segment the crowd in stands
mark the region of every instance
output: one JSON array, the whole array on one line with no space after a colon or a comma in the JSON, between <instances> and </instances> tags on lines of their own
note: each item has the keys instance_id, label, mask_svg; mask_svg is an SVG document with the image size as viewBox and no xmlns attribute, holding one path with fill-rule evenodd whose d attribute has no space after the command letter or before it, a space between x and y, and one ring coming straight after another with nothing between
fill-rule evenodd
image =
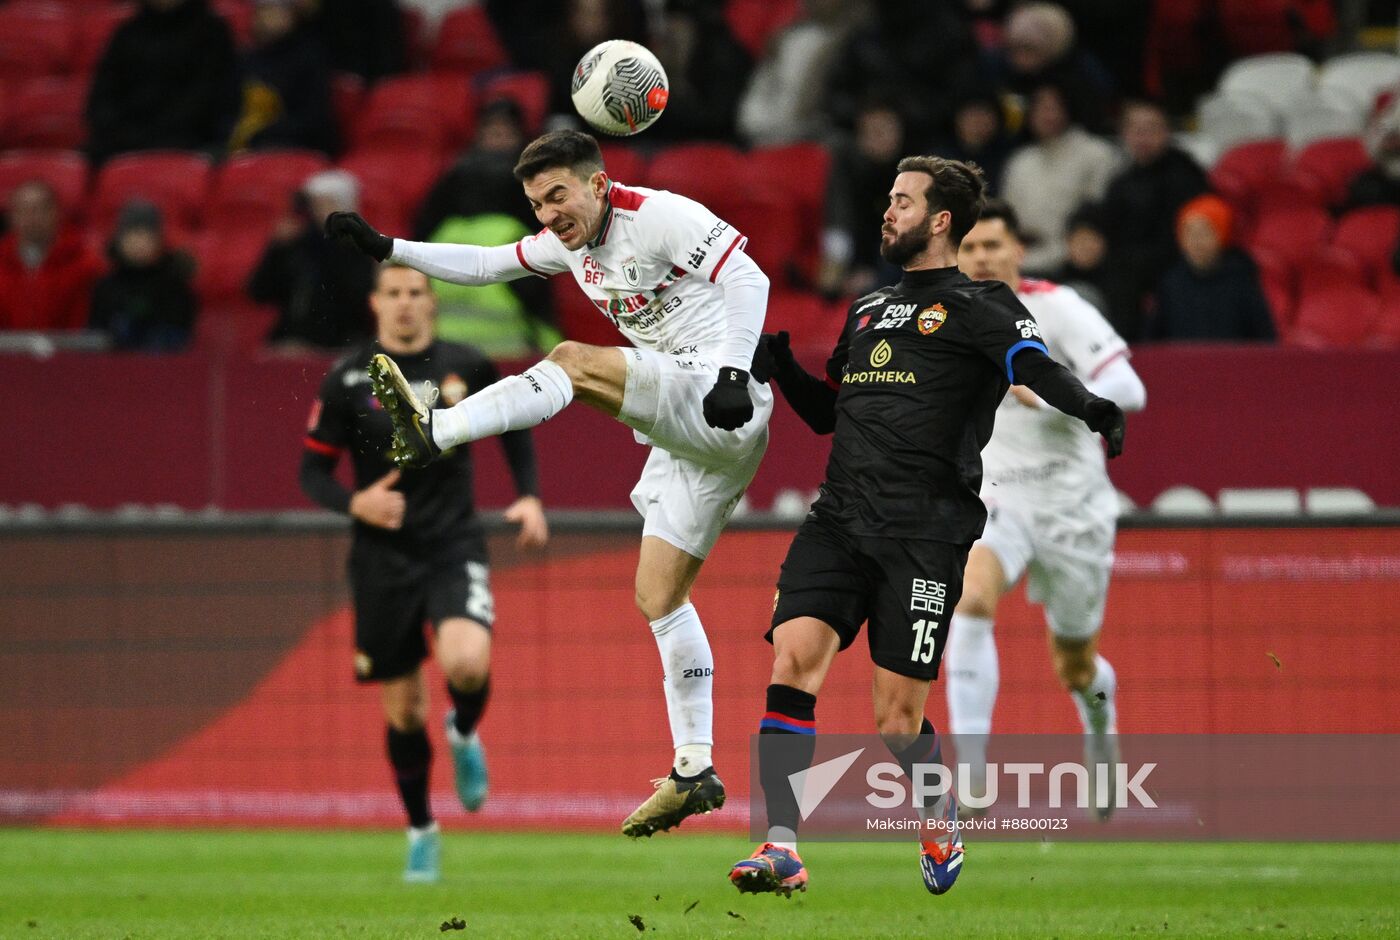
<instances>
[{"instance_id":1,"label":"crowd in stands","mask_svg":"<svg viewBox=\"0 0 1400 940\"><path fill-rule=\"evenodd\" d=\"M1019 213L1027 236L1027 272L1073 285L1134 342L1195 340L1285 342L1319 346L1400 345L1400 56L1344 52L1334 0L1176 0L1137 4L1094 0L159 0L0 0L0 330L101 330L116 349L335 349L369 334L367 262L321 236L326 212L355 208L383 231L424 240L508 244L536 227L510 171L523 143L541 130L577 122L568 99L573 64L594 43L618 37L646 43L666 65L673 92L666 115L639 138L603 141L610 174L626 183L674 189L702 200L750 236L750 250L774 282L770 321L826 346L848 299L899 277L878 255L878 227L896 162L911 151L976 161ZM509 359L547 348L564 336L613 343L612 330L564 279L475 288L441 285L440 333Z\"/></svg>"}]
</instances>

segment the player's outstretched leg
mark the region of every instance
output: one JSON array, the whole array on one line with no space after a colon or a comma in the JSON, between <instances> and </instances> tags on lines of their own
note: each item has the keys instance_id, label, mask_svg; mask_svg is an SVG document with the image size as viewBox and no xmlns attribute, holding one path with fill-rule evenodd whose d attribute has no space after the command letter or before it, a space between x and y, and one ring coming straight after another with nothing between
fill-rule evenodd
<instances>
[{"instance_id":1,"label":"player's outstretched leg","mask_svg":"<svg viewBox=\"0 0 1400 940\"><path fill-rule=\"evenodd\" d=\"M731 869L729 877L741 893L775 893L788 898L795 891L806 892L808 883L808 874L802 861L795 850L778 846L770 842L759 847L750 858L738 862Z\"/></svg>"},{"instance_id":2,"label":"player's outstretched leg","mask_svg":"<svg viewBox=\"0 0 1400 940\"><path fill-rule=\"evenodd\" d=\"M668 830L677 826L686 818L693 815L706 815L723 807L726 798L724 785L712 767L689 779L680 775L673 769L668 776L652 780L656 791L623 822L622 832L631 838L648 837L656 832Z\"/></svg>"},{"instance_id":3,"label":"player's outstretched leg","mask_svg":"<svg viewBox=\"0 0 1400 940\"><path fill-rule=\"evenodd\" d=\"M429 463L442 452L433 439L433 401L423 402L418 396L392 359L385 354L376 354L371 360L368 370L372 391L383 407L393 426L393 440L389 454L396 464L403 467L417 467Z\"/></svg>"},{"instance_id":4,"label":"player's outstretched leg","mask_svg":"<svg viewBox=\"0 0 1400 940\"><path fill-rule=\"evenodd\" d=\"M409 828L407 856L403 879L409 883L436 883L440 877L440 836L438 824L434 822L423 828Z\"/></svg>"}]
</instances>

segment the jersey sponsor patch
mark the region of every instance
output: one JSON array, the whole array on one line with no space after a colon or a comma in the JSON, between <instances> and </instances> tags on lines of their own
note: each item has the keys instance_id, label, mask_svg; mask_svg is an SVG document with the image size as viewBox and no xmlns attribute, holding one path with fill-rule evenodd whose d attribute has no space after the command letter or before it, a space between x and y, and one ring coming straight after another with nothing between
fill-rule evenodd
<instances>
[{"instance_id":1,"label":"jersey sponsor patch","mask_svg":"<svg viewBox=\"0 0 1400 940\"><path fill-rule=\"evenodd\" d=\"M936 303L919 311L917 322L918 331L923 335L931 334L940 328L947 320L947 311L941 303Z\"/></svg>"},{"instance_id":2,"label":"jersey sponsor patch","mask_svg":"<svg viewBox=\"0 0 1400 940\"><path fill-rule=\"evenodd\" d=\"M871 353L869 362L872 368L881 369L888 365L892 357L893 351L887 340L881 340L874 348Z\"/></svg>"}]
</instances>

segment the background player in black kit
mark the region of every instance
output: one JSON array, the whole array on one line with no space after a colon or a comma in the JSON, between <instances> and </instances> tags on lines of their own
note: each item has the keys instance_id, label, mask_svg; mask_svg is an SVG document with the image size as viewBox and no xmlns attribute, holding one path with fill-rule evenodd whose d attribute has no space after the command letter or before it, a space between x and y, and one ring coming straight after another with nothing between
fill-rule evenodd
<instances>
[{"instance_id":1,"label":"background player in black kit","mask_svg":"<svg viewBox=\"0 0 1400 940\"><path fill-rule=\"evenodd\" d=\"M985 183L976 166L932 157L909 157L900 162L882 227L881 254L906 272L900 282L855 301L822 378L809 375L792 358L786 334L763 336L754 373L770 373L795 411L818 433L835 433L824 483L782 566L769 638L776 656L760 733L790 736L760 747L760 769L769 823L768 841L729 875L741 891L805 891L808 875L795 849L799 809L788 778L809 766L814 749L816 695L837 652L852 643L865 620L874 668L873 698L877 729L907 774L913 764L939 761L938 735L923 714L931 682L937 673L970 546L982 532L986 511L980 497L981 451L991 435L995 411L1012 383L1029 386L1046 402L1106 435L1110 458L1121 451L1125 419L1116 404L1088 393L1071 373L1049 357L1034 319L1005 283L972 281L957 270L958 244L979 218ZM963 859L963 840L954 826L921 841L921 869L927 890L940 895L956 881ZM951 793L920 815L947 824L956 820L956 802Z\"/></svg>"},{"instance_id":2,"label":"background player in black kit","mask_svg":"<svg viewBox=\"0 0 1400 940\"><path fill-rule=\"evenodd\" d=\"M436 881L439 873L439 836L427 799L431 750L425 727L429 697L419 666L428 653L424 623L435 628L435 649L454 707L447 717L446 735L453 754L459 798L468 810L478 810L487 793L485 754L475 729L487 702L493 605L484 537L473 508L470 450L464 446L427 467L399 472L386 456L392 436L391 422L372 394L366 367L374 353L392 353L408 380L423 384L426 398L439 394L450 405L499 378L491 361L474 348L434 340L436 300L426 275L405 266L382 265L369 300L377 322L377 340L353 351L330 369L313 408L301 471L301 486L316 503L354 518L349 568L355 613L355 677L361 682L379 682L387 724L387 750L410 825L406 881ZM520 524L521 547L543 546L549 534L537 491L535 460L528 430L500 436L520 498L506 511L506 519ZM356 490L349 492L334 476L338 458L349 449Z\"/></svg>"}]
</instances>

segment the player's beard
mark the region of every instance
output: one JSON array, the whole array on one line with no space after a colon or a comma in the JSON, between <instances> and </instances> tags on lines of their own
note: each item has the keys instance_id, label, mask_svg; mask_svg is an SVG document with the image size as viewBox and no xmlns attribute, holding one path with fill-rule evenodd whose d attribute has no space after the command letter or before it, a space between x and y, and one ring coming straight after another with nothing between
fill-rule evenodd
<instances>
[{"instance_id":1,"label":"player's beard","mask_svg":"<svg viewBox=\"0 0 1400 940\"><path fill-rule=\"evenodd\" d=\"M926 213L924 220L918 225L899 235L891 242L887 242L882 238L880 248L881 258L896 266L903 267L919 254L926 250L931 235L932 213Z\"/></svg>"}]
</instances>

